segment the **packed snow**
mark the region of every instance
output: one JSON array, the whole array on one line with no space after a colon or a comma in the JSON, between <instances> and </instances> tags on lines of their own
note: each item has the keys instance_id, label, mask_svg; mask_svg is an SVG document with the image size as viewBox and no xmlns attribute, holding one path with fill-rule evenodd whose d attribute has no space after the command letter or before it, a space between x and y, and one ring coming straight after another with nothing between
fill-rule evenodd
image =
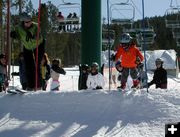
<instances>
[{"instance_id":1,"label":"packed snow","mask_svg":"<svg viewBox=\"0 0 180 137\"><path fill-rule=\"evenodd\" d=\"M152 85L147 94L147 89L141 89L134 91L120 92L116 90L115 85L112 85L110 91L108 85L108 80L107 69L105 69L106 88L102 90L78 90L78 78L79 74L78 67L73 68L66 68L67 74L60 76L60 82L61 84L60 91L53 92L48 90L44 91L29 92L24 94L19 94L13 95L6 93L0 93L0 137L165 137L165 124L169 123L180 122L180 79L169 75L168 78L168 90L156 89ZM11 85L20 86L19 77L17 76L11 79ZM152 79L153 73L148 71L149 82ZM17 72L17 67L13 70Z\"/></svg>"}]
</instances>

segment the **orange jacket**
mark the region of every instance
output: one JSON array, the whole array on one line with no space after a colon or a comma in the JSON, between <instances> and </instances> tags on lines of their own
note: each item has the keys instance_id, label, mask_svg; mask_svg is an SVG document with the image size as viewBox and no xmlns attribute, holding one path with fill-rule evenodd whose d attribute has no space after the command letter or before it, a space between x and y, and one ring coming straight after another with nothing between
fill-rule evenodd
<instances>
[{"instance_id":1,"label":"orange jacket","mask_svg":"<svg viewBox=\"0 0 180 137\"><path fill-rule=\"evenodd\" d=\"M137 45L131 45L127 51L125 51L122 47L121 45L117 51L116 56L115 54L116 61L121 58L121 63L122 67L127 68L133 68L137 66L138 65L134 62L136 62L136 58L139 57L142 62L144 58L142 54L136 46Z\"/></svg>"}]
</instances>

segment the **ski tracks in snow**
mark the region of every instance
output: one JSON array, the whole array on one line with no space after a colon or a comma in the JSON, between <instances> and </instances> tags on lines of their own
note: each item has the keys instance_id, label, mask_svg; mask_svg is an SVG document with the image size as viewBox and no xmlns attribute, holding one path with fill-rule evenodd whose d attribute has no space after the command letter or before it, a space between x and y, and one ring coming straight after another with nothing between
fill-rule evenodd
<instances>
[{"instance_id":1,"label":"ski tracks in snow","mask_svg":"<svg viewBox=\"0 0 180 137\"><path fill-rule=\"evenodd\" d=\"M7 113L4 117L0 119L0 128L6 124L10 121L10 113Z\"/></svg>"}]
</instances>

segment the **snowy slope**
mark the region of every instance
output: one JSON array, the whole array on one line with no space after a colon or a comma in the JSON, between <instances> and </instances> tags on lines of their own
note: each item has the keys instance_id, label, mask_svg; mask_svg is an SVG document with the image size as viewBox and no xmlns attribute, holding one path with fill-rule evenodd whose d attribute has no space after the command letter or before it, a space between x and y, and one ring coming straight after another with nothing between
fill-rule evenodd
<instances>
[{"instance_id":1,"label":"snowy slope","mask_svg":"<svg viewBox=\"0 0 180 137\"><path fill-rule=\"evenodd\" d=\"M114 90L108 91L108 89L96 91L84 91L86 90L79 91L77 90L78 72L73 70L67 72L67 76L61 76L61 92L45 92L41 91L28 93L23 95L11 95L3 93L0 93L0 137L164 137L165 133L165 124L169 122L180 122L180 80L172 77L168 77L168 90L154 89L153 85L149 90L148 94L145 89L134 92L121 93ZM19 85L17 76L15 80L15 85ZM152 79L152 74L149 72L149 78Z\"/></svg>"}]
</instances>

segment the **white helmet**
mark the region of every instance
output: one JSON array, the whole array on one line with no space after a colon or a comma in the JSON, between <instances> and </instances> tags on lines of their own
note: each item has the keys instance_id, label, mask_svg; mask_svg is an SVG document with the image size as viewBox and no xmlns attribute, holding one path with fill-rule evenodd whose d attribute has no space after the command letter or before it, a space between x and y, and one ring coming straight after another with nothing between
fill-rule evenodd
<instances>
[{"instance_id":1,"label":"white helmet","mask_svg":"<svg viewBox=\"0 0 180 137\"><path fill-rule=\"evenodd\" d=\"M157 64L163 64L163 62L164 62L162 58L157 58L155 62Z\"/></svg>"},{"instance_id":2,"label":"white helmet","mask_svg":"<svg viewBox=\"0 0 180 137\"><path fill-rule=\"evenodd\" d=\"M120 38L120 43L125 44L126 44L130 43L133 38L131 37L129 33L123 33Z\"/></svg>"},{"instance_id":3,"label":"white helmet","mask_svg":"<svg viewBox=\"0 0 180 137\"><path fill-rule=\"evenodd\" d=\"M99 66L97 62L93 62L91 66L91 68L95 68L97 71L99 68Z\"/></svg>"}]
</instances>

